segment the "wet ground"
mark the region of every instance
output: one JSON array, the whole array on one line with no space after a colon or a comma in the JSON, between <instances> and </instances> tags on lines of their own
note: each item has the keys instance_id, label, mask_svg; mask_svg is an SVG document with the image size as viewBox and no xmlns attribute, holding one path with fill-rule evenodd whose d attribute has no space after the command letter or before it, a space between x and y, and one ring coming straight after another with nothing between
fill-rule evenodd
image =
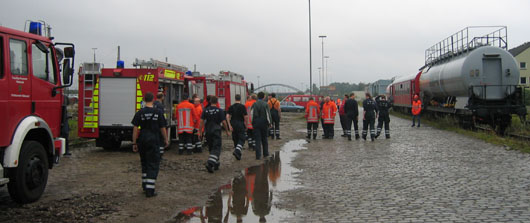
<instances>
[{"instance_id":1,"label":"wet ground","mask_svg":"<svg viewBox=\"0 0 530 223\"><path fill-rule=\"evenodd\" d=\"M242 160L238 161L232 156L233 146L232 140L223 134L223 149L220 159L221 164L220 169L213 174L208 173L203 165L208 158L208 153L189 155L177 155L176 145L164 155L159 176L157 180L157 197L148 199L142 193L139 155L131 152L131 145L124 143L119 151L105 151L92 145L72 149L73 156L61 159L61 163L50 171L48 184L45 192L40 200L32 204L20 205L13 203L9 197L6 187L0 187L0 222L156 222L173 221L177 213L190 207L203 206L214 189L226 184L242 170L249 167L263 164L265 160L256 160L253 151L243 150ZM281 124L283 140L269 140L269 149L272 154L291 138L298 138L292 128L302 128L303 124L300 113L285 113Z\"/></svg>"},{"instance_id":2,"label":"wet ground","mask_svg":"<svg viewBox=\"0 0 530 223\"><path fill-rule=\"evenodd\" d=\"M274 153L264 164L250 167L237 173L235 177L231 181L215 190L208 199L205 206L201 207L194 207L181 212L173 218L177 222L266 222L279 222L287 217L295 215L293 212L277 208L278 196L279 193L298 188L300 186L293 177L300 172L291 166L291 161L295 156L297 151L304 149L305 140L293 140L285 144L281 150Z\"/></svg>"},{"instance_id":3,"label":"wet ground","mask_svg":"<svg viewBox=\"0 0 530 223\"><path fill-rule=\"evenodd\" d=\"M508 151L504 148L450 132L438 130L424 125L420 128L410 128L410 121L392 117L390 125L392 139L379 138L374 142L359 140L350 142L343 138L332 140L318 140L307 144L308 149L302 150L292 163L293 166L302 170L296 178L304 186L296 190L291 190L280 194L279 208L296 211L296 215L285 218L285 222L530 222L530 155L514 151Z\"/></svg>"},{"instance_id":4,"label":"wet ground","mask_svg":"<svg viewBox=\"0 0 530 223\"><path fill-rule=\"evenodd\" d=\"M420 128L410 128L410 121L391 117L391 139L378 139L374 142L360 140L349 141L341 136L340 126L336 125L335 140L319 139L305 142L305 124L301 114L284 114L281 126L283 140L269 141L272 156L267 160L255 160L253 152L244 149L242 161L236 161L231 154L232 142L224 137L220 171L213 174L207 173L203 165L207 158L207 153L179 157L174 149L165 154L157 184L158 196L150 199L144 198L140 186L140 168L138 155L130 152L130 145L123 145L123 150L111 152L89 146L75 149L72 157L63 159L61 164L51 171L48 187L42 199L32 204L20 206L10 201L6 188L0 188L0 222L245 222L490 222L530 222L530 155L524 154L453 133L434 129L424 125Z\"/></svg>"}]
</instances>

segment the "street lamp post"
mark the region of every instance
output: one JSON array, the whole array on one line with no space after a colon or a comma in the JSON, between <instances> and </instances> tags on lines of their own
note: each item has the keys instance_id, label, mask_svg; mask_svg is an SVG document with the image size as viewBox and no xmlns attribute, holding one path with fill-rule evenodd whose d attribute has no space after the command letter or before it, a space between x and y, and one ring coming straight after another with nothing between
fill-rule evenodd
<instances>
[{"instance_id":1,"label":"street lamp post","mask_svg":"<svg viewBox=\"0 0 530 223\"><path fill-rule=\"evenodd\" d=\"M324 64L325 66L324 61L324 38L328 37L326 35L322 35L318 37L322 39L322 80L323 78L322 82L324 82L324 74L325 76L324 72L325 68Z\"/></svg>"},{"instance_id":2,"label":"street lamp post","mask_svg":"<svg viewBox=\"0 0 530 223\"><path fill-rule=\"evenodd\" d=\"M325 56L324 59L325 57L325 76L324 74L325 80L325 84L326 86L329 85L328 78L328 62L329 56Z\"/></svg>"},{"instance_id":3,"label":"street lamp post","mask_svg":"<svg viewBox=\"0 0 530 223\"><path fill-rule=\"evenodd\" d=\"M258 89L260 86L260 81L259 83L260 76L257 76L258 84Z\"/></svg>"},{"instance_id":4,"label":"street lamp post","mask_svg":"<svg viewBox=\"0 0 530 223\"><path fill-rule=\"evenodd\" d=\"M313 87L312 80L312 56L311 39L311 5L310 0L308 0L309 10L309 62L310 80L310 88L309 86L310 92L310 96L312 93L312 85Z\"/></svg>"},{"instance_id":5,"label":"street lamp post","mask_svg":"<svg viewBox=\"0 0 530 223\"><path fill-rule=\"evenodd\" d=\"M323 87L322 86L322 80L321 69L323 68L319 67L318 66L319 74L319 88Z\"/></svg>"}]
</instances>

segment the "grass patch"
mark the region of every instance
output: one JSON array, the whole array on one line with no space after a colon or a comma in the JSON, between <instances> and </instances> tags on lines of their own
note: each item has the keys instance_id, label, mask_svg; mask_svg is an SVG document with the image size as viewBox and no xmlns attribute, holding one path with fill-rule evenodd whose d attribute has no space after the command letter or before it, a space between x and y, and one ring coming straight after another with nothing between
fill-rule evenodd
<instances>
[{"instance_id":1,"label":"grass patch","mask_svg":"<svg viewBox=\"0 0 530 223\"><path fill-rule=\"evenodd\" d=\"M516 150L520 151L524 153L530 153L530 143L527 141L523 141L515 139L508 137L501 137L497 135L493 132L489 132L473 131L464 129L459 127L458 123L452 118L448 116L434 120L428 117L421 117L421 122L429 125L438 129L454 132L485 141L486 142L493 144L507 147L511 150ZM406 115L402 113L391 111L390 114L404 119L410 120L413 118L409 115ZM519 128L523 126L520 121L518 117L512 119L512 126L509 128ZM526 132L529 127L528 125L524 127Z\"/></svg>"}]
</instances>

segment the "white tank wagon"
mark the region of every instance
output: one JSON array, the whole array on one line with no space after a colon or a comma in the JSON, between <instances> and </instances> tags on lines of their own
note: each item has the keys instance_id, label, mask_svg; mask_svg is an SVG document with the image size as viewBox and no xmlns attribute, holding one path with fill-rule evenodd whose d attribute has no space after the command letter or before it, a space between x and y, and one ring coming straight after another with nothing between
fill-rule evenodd
<instances>
[{"instance_id":1,"label":"white tank wagon","mask_svg":"<svg viewBox=\"0 0 530 223\"><path fill-rule=\"evenodd\" d=\"M440 113L453 114L457 116L464 127L472 127L478 123L490 124L500 134L504 134L505 129L511 124L511 118L513 114L519 115L523 122L527 112L523 101L524 91L518 84L520 73L516 59L508 52L507 35L507 27L468 27L439 42L425 51L425 63L417 76L419 85L414 85L411 92L418 93L422 99L426 110L436 114ZM496 30L485 35L472 37L476 31L485 29Z\"/></svg>"},{"instance_id":2,"label":"white tank wagon","mask_svg":"<svg viewBox=\"0 0 530 223\"><path fill-rule=\"evenodd\" d=\"M447 61L425 68L420 78L420 87L427 98L436 98L457 97L462 99L474 96L487 100L502 100L516 91L515 87L518 83L520 74L515 58L507 51L498 47L488 46L484 46L462 54L457 56Z\"/></svg>"}]
</instances>

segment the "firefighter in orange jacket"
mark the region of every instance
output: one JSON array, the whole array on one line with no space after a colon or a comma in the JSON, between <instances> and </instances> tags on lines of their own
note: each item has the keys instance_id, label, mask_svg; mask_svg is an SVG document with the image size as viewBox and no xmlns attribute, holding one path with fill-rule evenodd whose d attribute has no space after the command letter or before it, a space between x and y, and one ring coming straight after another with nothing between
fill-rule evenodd
<instances>
[{"instance_id":1,"label":"firefighter in orange jacket","mask_svg":"<svg viewBox=\"0 0 530 223\"><path fill-rule=\"evenodd\" d=\"M318 127L319 118L320 114L320 106L315 102L313 97L310 97L305 110L306 114L305 116L307 120L307 134L306 138L309 139L311 138L311 134L313 134L313 139L316 139Z\"/></svg>"},{"instance_id":2,"label":"firefighter in orange jacket","mask_svg":"<svg viewBox=\"0 0 530 223\"><path fill-rule=\"evenodd\" d=\"M202 153L202 144L201 140L199 140L199 131L200 121L199 119L202 115L203 108L202 107L199 96L192 99L194 100L193 101L197 120L198 121L194 122L194 128L192 144L194 147L194 152L198 153Z\"/></svg>"},{"instance_id":3,"label":"firefighter in orange jacket","mask_svg":"<svg viewBox=\"0 0 530 223\"><path fill-rule=\"evenodd\" d=\"M271 92L270 96L272 97L268 100L268 107L269 107L272 119L272 126L270 130L269 131L269 135L270 135L273 140L275 135L277 139L281 139L280 136L280 124L281 114L280 101L276 99L276 94Z\"/></svg>"},{"instance_id":4,"label":"firefighter in orange jacket","mask_svg":"<svg viewBox=\"0 0 530 223\"><path fill-rule=\"evenodd\" d=\"M325 98L325 103L322 110L322 116L321 116L323 120L324 138L327 139L333 139L334 133L334 123L337 110L337 107L333 100L331 100L329 96Z\"/></svg>"},{"instance_id":5,"label":"firefighter in orange jacket","mask_svg":"<svg viewBox=\"0 0 530 223\"><path fill-rule=\"evenodd\" d=\"M418 94L415 94L414 97L414 99L412 103L412 107L413 123L411 127L413 127L415 126L415 122L416 118L418 119L418 123L417 127L419 128L421 124L420 119L420 115L422 108L422 103L420 99L419 98Z\"/></svg>"},{"instance_id":6,"label":"firefighter in orange jacket","mask_svg":"<svg viewBox=\"0 0 530 223\"><path fill-rule=\"evenodd\" d=\"M192 145L195 122L198 122L197 112L196 114L195 106L189 102L189 97L186 95L184 95L182 101L177 107L176 113L177 127L177 132L179 135L179 155L182 155L184 152L184 145L186 145L186 151L188 155L191 155L193 151L193 143Z\"/></svg>"},{"instance_id":7,"label":"firefighter in orange jacket","mask_svg":"<svg viewBox=\"0 0 530 223\"><path fill-rule=\"evenodd\" d=\"M245 122L247 129L247 139L249 147L250 150L254 150L256 141L255 140L253 137L254 133L253 132L252 120L251 109L253 104L255 103L257 99L257 95L256 94L252 94L245 104L245 105L247 112L247 118L245 121Z\"/></svg>"}]
</instances>

